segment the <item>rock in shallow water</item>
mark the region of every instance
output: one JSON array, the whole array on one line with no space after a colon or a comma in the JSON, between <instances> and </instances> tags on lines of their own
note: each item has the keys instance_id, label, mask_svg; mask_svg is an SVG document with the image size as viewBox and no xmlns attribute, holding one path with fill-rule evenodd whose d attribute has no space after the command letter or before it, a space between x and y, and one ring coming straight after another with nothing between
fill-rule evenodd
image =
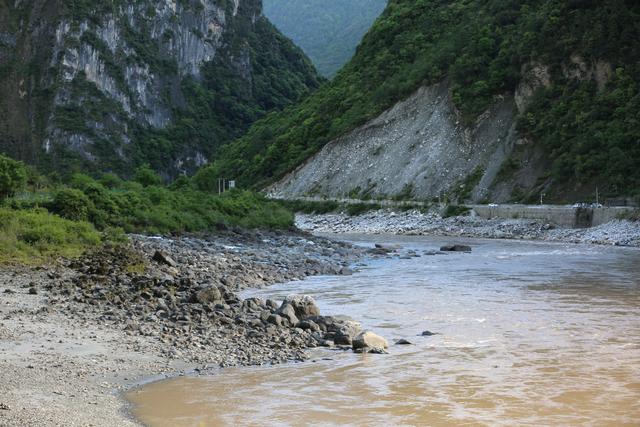
<instances>
[{"instance_id":1,"label":"rock in shallow water","mask_svg":"<svg viewBox=\"0 0 640 427\"><path fill-rule=\"evenodd\" d=\"M352 347L354 351L368 353L366 352L376 353L380 353L380 350L385 350L389 347L388 343L386 339L370 331L363 331L354 338L352 343Z\"/></svg>"},{"instance_id":2,"label":"rock in shallow water","mask_svg":"<svg viewBox=\"0 0 640 427\"><path fill-rule=\"evenodd\" d=\"M457 244L453 245L446 245L441 247L439 251L446 252L471 252L472 248L471 247L467 245L462 245Z\"/></svg>"}]
</instances>

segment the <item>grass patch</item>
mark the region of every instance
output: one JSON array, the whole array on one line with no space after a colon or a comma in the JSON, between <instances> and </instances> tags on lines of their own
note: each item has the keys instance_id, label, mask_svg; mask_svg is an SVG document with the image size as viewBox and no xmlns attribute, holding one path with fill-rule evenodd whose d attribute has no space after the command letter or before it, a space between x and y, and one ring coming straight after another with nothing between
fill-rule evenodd
<instances>
[{"instance_id":1,"label":"grass patch","mask_svg":"<svg viewBox=\"0 0 640 427\"><path fill-rule=\"evenodd\" d=\"M372 204L366 203L357 203L355 204L350 204L346 206L346 211L349 216L357 216L373 210L378 210L383 209L381 205L376 203Z\"/></svg>"},{"instance_id":2,"label":"grass patch","mask_svg":"<svg viewBox=\"0 0 640 427\"><path fill-rule=\"evenodd\" d=\"M69 257L75 257L80 255L87 249L101 243L102 239L101 234L88 222L66 220L43 209L23 210L17 210L6 208L0 208L0 264L12 263L39 264L60 256Z\"/></svg>"}]
</instances>

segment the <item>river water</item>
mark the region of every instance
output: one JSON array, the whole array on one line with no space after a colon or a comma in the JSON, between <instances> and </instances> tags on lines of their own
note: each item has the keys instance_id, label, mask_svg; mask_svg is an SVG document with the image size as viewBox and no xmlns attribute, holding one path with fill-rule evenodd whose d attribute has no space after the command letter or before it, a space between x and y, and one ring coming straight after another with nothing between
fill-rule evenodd
<instances>
[{"instance_id":1,"label":"river water","mask_svg":"<svg viewBox=\"0 0 640 427\"><path fill-rule=\"evenodd\" d=\"M182 377L152 384L129 394L137 418L151 426L215 426L219 425L292 426L416 426L640 426L640 250L611 247L490 240L465 240L474 247L471 254L458 253L407 259L376 260L349 277L318 277L250 292L246 295L277 299L293 293L313 295L323 314L347 314L390 341L405 337L412 345L391 345L389 355L364 355L328 350L314 351L310 362L269 367L226 369L208 378ZM401 244L405 249L432 250L452 239L378 236L378 241ZM374 236L350 236L345 239L364 245L372 245ZM428 337L418 336L424 329L440 334Z\"/></svg>"}]
</instances>

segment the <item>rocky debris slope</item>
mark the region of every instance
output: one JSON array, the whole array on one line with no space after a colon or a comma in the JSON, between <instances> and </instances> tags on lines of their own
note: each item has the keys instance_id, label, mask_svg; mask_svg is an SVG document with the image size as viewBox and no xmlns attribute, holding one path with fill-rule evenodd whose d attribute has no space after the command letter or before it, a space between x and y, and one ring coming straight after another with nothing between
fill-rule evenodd
<instances>
[{"instance_id":1,"label":"rocky debris slope","mask_svg":"<svg viewBox=\"0 0 640 427\"><path fill-rule=\"evenodd\" d=\"M640 222L617 220L596 227L583 229L566 229L556 228L550 224L534 220L518 219L483 219L478 217L466 216L443 218L435 213L424 213L417 211L396 212L389 210L370 211L357 217L344 214L306 215L300 214L296 216L296 225L301 229L318 233L351 233L417 235L431 235L488 238L544 240L568 242L640 247Z\"/></svg>"},{"instance_id":2,"label":"rocky debris slope","mask_svg":"<svg viewBox=\"0 0 640 427\"><path fill-rule=\"evenodd\" d=\"M135 237L130 248L104 248L68 264L68 271L43 288L51 295L51 307L81 321L92 320L126 330L129 334L155 338L157 350L164 356L216 366L274 363L304 358L304 349L327 344L325 334L328 329L339 329L343 322L335 318L332 323L322 318L314 302L304 298L290 298L280 304L275 301L255 298L241 300L235 292L248 287L257 287L319 274L350 274L348 266L365 252L329 240L285 234L258 234L239 234L216 240L190 238L174 239Z\"/></svg>"},{"instance_id":3,"label":"rocky debris slope","mask_svg":"<svg viewBox=\"0 0 640 427\"><path fill-rule=\"evenodd\" d=\"M514 123L514 101L509 97L502 99L482 116L472 129L462 125L458 113L449 96L449 84L443 83L421 88L410 97L396 105L365 125L329 143L306 163L269 188L270 194L277 197L291 198L307 196L336 197L389 197L398 195L423 200L430 200L444 194L460 195L476 201L487 197L500 202L506 195L488 193L505 159L510 155L517 138Z\"/></svg>"}]
</instances>

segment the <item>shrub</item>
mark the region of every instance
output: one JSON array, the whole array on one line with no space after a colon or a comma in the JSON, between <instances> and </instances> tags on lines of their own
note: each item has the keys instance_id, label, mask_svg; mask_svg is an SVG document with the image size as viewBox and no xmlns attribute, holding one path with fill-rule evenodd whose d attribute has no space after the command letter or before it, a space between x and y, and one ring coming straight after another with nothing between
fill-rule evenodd
<instances>
[{"instance_id":1,"label":"shrub","mask_svg":"<svg viewBox=\"0 0 640 427\"><path fill-rule=\"evenodd\" d=\"M27 169L23 163L0 154L0 199L4 199L13 195L17 192L23 189L26 184L28 175Z\"/></svg>"},{"instance_id":2,"label":"shrub","mask_svg":"<svg viewBox=\"0 0 640 427\"><path fill-rule=\"evenodd\" d=\"M471 208L461 205L448 205L445 210L443 214L443 218L447 218L455 216L464 216L468 215L471 210Z\"/></svg>"},{"instance_id":3,"label":"shrub","mask_svg":"<svg viewBox=\"0 0 640 427\"><path fill-rule=\"evenodd\" d=\"M83 221L88 219L90 212L94 206L93 204L86 194L77 189L66 188L58 191L55 196L51 206L52 211L64 218L76 221Z\"/></svg>"},{"instance_id":4,"label":"shrub","mask_svg":"<svg viewBox=\"0 0 640 427\"><path fill-rule=\"evenodd\" d=\"M382 208L380 204L374 204L359 203L355 204L351 204L347 205L346 209L347 213L351 216L356 216L372 210L378 210Z\"/></svg>"}]
</instances>

